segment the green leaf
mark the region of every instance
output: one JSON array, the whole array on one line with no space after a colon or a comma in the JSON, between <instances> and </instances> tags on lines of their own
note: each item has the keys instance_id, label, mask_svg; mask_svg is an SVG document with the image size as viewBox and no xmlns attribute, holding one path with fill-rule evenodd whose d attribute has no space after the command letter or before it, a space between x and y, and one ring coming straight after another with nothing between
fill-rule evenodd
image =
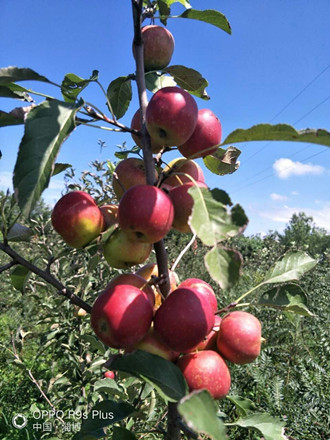
<instances>
[{"instance_id":1,"label":"green leaf","mask_svg":"<svg viewBox=\"0 0 330 440\"><path fill-rule=\"evenodd\" d=\"M169 75L162 74L155 72L149 72L145 74L146 85L147 89L154 93L160 89L166 87L172 86L176 86L177 84L174 80L172 76L167 76Z\"/></svg>"},{"instance_id":2,"label":"green leaf","mask_svg":"<svg viewBox=\"0 0 330 440\"><path fill-rule=\"evenodd\" d=\"M99 402L93 407L88 415L87 419L83 421L80 432L87 433L92 432L113 424L124 419L134 412L135 408L131 405L126 402L121 401L117 402L110 400L104 400Z\"/></svg>"},{"instance_id":3,"label":"green leaf","mask_svg":"<svg viewBox=\"0 0 330 440\"><path fill-rule=\"evenodd\" d=\"M235 406L237 413L242 416L246 416L251 413L255 411L255 405L252 400L245 398L240 397L242 396L232 395L225 397L232 402Z\"/></svg>"},{"instance_id":4,"label":"green leaf","mask_svg":"<svg viewBox=\"0 0 330 440\"><path fill-rule=\"evenodd\" d=\"M232 146L227 148L227 150L219 148L217 150L214 154L204 157L203 160L206 167L213 173L217 175L222 175L231 174L235 172L239 167L240 163L237 159L241 153L241 151L235 147Z\"/></svg>"},{"instance_id":5,"label":"green leaf","mask_svg":"<svg viewBox=\"0 0 330 440\"><path fill-rule=\"evenodd\" d=\"M50 83L50 81L45 77L39 74L33 70L29 68L20 68L12 66L8 66L10 67L0 69L0 84L6 84L18 81L31 80L46 82Z\"/></svg>"},{"instance_id":6,"label":"green leaf","mask_svg":"<svg viewBox=\"0 0 330 440\"><path fill-rule=\"evenodd\" d=\"M188 9L182 13L178 18L186 18L198 20L215 26L223 30L229 34L231 34L231 27L227 19L223 14L216 10L202 10Z\"/></svg>"},{"instance_id":7,"label":"green leaf","mask_svg":"<svg viewBox=\"0 0 330 440\"><path fill-rule=\"evenodd\" d=\"M54 166L53 173L52 171L52 176L59 174L67 169L72 167L72 165L67 163L56 163Z\"/></svg>"},{"instance_id":8,"label":"green leaf","mask_svg":"<svg viewBox=\"0 0 330 440\"><path fill-rule=\"evenodd\" d=\"M95 350L102 352L100 353L105 353L106 350L105 347L95 336L87 334L82 334L84 335L80 335L80 339L89 343L90 344L92 349Z\"/></svg>"},{"instance_id":9,"label":"green leaf","mask_svg":"<svg viewBox=\"0 0 330 440\"><path fill-rule=\"evenodd\" d=\"M114 379L106 378L105 378L98 381L94 384L94 391L97 392L105 392L112 395L117 394L115 395L120 395L121 397L125 397L125 394Z\"/></svg>"},{"instance_id":10,"label":"green leaf","mask_svg":"<svg viewBox=\"0 0 330 440\"><path fill-rule=\"evenodd\" d=\"M30 102L34 102L33 98L27 94L28 90L15 83L9 83L4 85L0 85L0 96L2 97L19 99L25 101Z\"/></svg>"},{"instance_id":11,"label":"green leaf","mask_svg":"<svg viewBox=\"0 0 330 440\"><path fill-rule=\"evenodd\" d=\"M17 290L23 293L27 279L30 273L29 269L21 265L18 265L14 267L14 268L11 272L10 276L13 287Z\"/></svg>"},{"instance_id":12,"label":"green leaf","mask_svg":"<svg viewBox=\"0 0 330 440\"><path fill-rule=\"evenodd\" d=\"M284 434L284 425L280 419L276 417L273 417L268 414L264 413L255 413L244 417L243 417L232 423L227 425L232 426L238 426L257 431L262 434L265 440L289 440Z\"/></svg>"},{"instance_id":13,"label":"green leaf","mask_svg":"<svg viewBox=\"0 0 330 440\"><path fill-rule=\"evenodd\" d=\"M208 81L197 71L193 69L180 65L174 65L163 69L163 71L173 76L175 82L182 88L186 90L192 94L206 100L210 99L205 89L208 85Z\"/></svg>"},{"instance_id":14,"label":"green leaf","mask_svg":"<svg viewBox=\"0 0 330 440\"><path fill-rule=\"evenodd\" d=\"M181 400L178 406L178 410L188 427L192 430L200 434L205 434L213 440L224 440L227 438L225 434L225 428L221 420L217 416L217 405L210 395L207 390L201 390L190 394Z\"/></svg>"},{"instance_id":15,"label":"green leaf","mask_svg":"<svg viewBox=\"0 0 330 440\"><path fill-rule=\"evenodd\" d=\"M132 99L132 90L131 81L130 77L126 76L126 77L122 76L112 81L108 87L107 92L107 96L110 102L113 112L117 119L119 119L124 116L127 110Z\"/></svg>"},{"instance_id":16,"label":"green leaf","mask_svg":"<svg viewBox=\"0 0 330 440\"><path fill-rule=\"evenodd\" d=\"M82 91L84 89L88 86L90 82L97 81L98 77L98 71L94 71L89 79L84 79L72 73L67 74L64 79L61 85L61 90L65 101L70 102L75 102L78 96Z\"/></svg>"},{"instance_id":17,"label":"green leaf","mask_svg":"<svg viewBox=\"0 0 330 440\"><path fill-rule=\"evenodd\" d=\"M168 0L158 0L157 3L159 11L161 24L162 23L165 27L167 24L167 20L170 14L170 9Z\"/></svg>"},{"instance_id":18,"label":"green leaf","mask_svg":"<svg viewBox=\"0 0 330 440\"><path fill-rule=\"evenodd\" d=\"M132 353L116 359L111 363L111 369L113 369L129 373L139 378L144 380L154 386L162 397L167 401L178 401L187 393L187 386L182 374L178 367L174 364L156 355L141 350L137 350Z\"/></svg>"},{"instance_id":19,"label":"green leaf","mask_svg":"<svg viewBox=\"0 0 330 440\"><path fill-rule=\"evenodd\" d=\"M206 254L204 258L206 267L210 275L214 281L218 282L222 289L227 289L233 286L239 280L241 273L242 261L242 257L240 253L236 251L215 246Z\"/></svg>"},{"instance_id":20,"label":"green leaf","mask_svg":"<svg viewBox=\"0 0 330 440\"><path fill-rule=\"evenodd\" d=\"M113 428L113 431L112 440L137 440L134 434L133 434L125 428L119 427L118 428L117 426Z\"/></svg>"},{"instance_id":21,"label":"green leaf","mask_svg":"<svg viewBox=\"0 0 330 440\"><path fill-rule=\"evenodd\" d=\"M282 283L297 280L308 271L312 269L318 262L305 253L301 251L298 252L289 252L269 270L262 284Z\"/></svg>"},{"instance_id":22,"label":"green leaf","mask_svg":"<svg viewBox=\"0 0 330 440\"><path fill-rule=\"evenodd\" d=\"M75 127L75 115L80 106L73 106L70 104L55 100L45 101L31 110L26 119L24 135L20 143L18 155L14 171L14 176L13 181L18 204L23 214L28 216L45 188L47 188L51 176L53 172L55 160L62 144Z\"/></svg>"},{"instance_id":23,"label":"green leaf","mask_svg":"<svg viewBox=\"0 0 330 440\"><path fill-rule=\"evenodd\" d=\"M18 118L13 115L13 114L5 112L0 110L0 127L25 124L23 118Z\"/></svg>"},{"instance_id":24,"label":"green leaf","mask_svg":"<svg viewBox=\"0 0 330 440\"><path fill-rule=\"evenodd\" d=\"M238 129L229 134L222 144L223 145L234 143L252 141L287 141L300 142L313 143L321 145L330 146L330 132L323 129L311 129L297 130L292 126L285 124L279 124L275 125L267 124L259 124L247 129Z\"/></svg>"},{"instance_id":25,"label":"green leaf","mask_svg":"<svg viewBox=\"0 0 330 440\"><path fill-rule=\"evenodd\" d=\"M295 313L299 315L308 316L315 316L307 309L307 296L303 289L299 285L295 284L286 284L288 285L280 286L276 287L263 293L259 300L258 304L264 306L278 308L282 310Z\"/></svg>"},{"instance_id":26,"label":"green leaf","mask_svg":"<svg viewBox=\"0 0 330 440\"><path fill-rule=\"evenodd\" d=\"M10 229L8 232L7 236L7 240L13 242L29 241L33 233L29 227L15 223Z\"/></svg>"},{"instance_id":27,"label":"green leaf","mask_svg":"<svg viewBox=\"0 0 330 440\"><path fill-rule=\"evenodd\" d=\"M238 205L232 208L231 212L227 211L226 206L212 197L212 193L205 188L194 186L188 191L194 200L193 208L189 223L193 232L197 234L204 244L208 246L214 246L219 242L243 232L248 222L248 220L242 208Z\"/></svg>"},{"instance_id":28,"label":"green leaf","mask_svg":"<svg viewBox=\"0 0 330 440\"><path fill-rule=\"evenodd\" d=\"M161 0L161 1L169 6L170 6L175 3L179 3L183 5L186 9L191 8L190 2L187 0ZM158 1L157 3L159 3L159 0Z\"/></svg>"}]
</instances>

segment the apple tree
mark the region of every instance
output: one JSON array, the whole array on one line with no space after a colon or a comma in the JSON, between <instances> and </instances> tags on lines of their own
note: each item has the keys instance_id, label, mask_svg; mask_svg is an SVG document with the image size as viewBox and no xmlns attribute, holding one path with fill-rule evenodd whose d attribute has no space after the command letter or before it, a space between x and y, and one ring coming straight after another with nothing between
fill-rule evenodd
<instances>
[{"instance_id":1,"label":"apple tree","mask_svg":"<svg viewBox=\"0 0 330 440\"><path fill-rule=\"evenodd\" d=\"M218 188L209 189L202 168L194 159L202 159L204 167L219 176L238 171L240 150L232 144L258 140L307 142L330 146L330 132L318 129L298 130L288 125L259 124L247 129L237 129L223 140L221 121L210 109L198 109L209 100L206 89L208 82L197 70L181 65L170 65L175 46L173 35L166 29L173 3L180 3L183 10L179 18L202 21L230 34L231 28L228 19L220 11L194 9L188 0L132 0L127 10L132 13L134 71L112 80L106 88L100 83L96 69L85 79L68 72L60 85L29 68L7 67L0 69L0 93L2 97L26 101L30 105L0 113L0 126L24 124L24 133L18 151L13 177L14 197L4 197L2 204L2 237L0 248L10 260L0 271L11 270L11 280L28 282L29 274L34 274L59 294L61 301L75 308L77 321L89 313L92 319L84 324L80 345L89 344L99 355L98 364L109 372L89 389L91 396L81 426L74 439L114 438L119 439L156 438L163 437L168 440L199 438L224 439L233 427L251 430L270 440L286 439L283 421L262 412L253 412L250 400L243 396L230 395L230 365L254 362L262 349L262 324L254 314L258 307L272 307L292 313L312 316L306 306L304 293L297 282L317 262L302 251L290 252L274 264L260 283L229 304L221 304L211 286L203 280L193 277L179 281L168 264L166 238L171 229L192 236L187 248L178 250L178 262L197 237L207 250L204 259L205 268L220 290L234 287L242 272L242 256L226 244L230 239L243 233L249 221L241 205L233 205L229 194ZM93 185L68 185L68 191L55 205L48 222L62 247L61 251L54 242L48 259L25 258L23 243L30 239L31 231L26 225L51 178L70 166L55 161L66 138L82 125L95 126L110 132L125 132L133 147L116 153L119 163L106 162L106 183L100 179ZM99 85L106 101L105 110L84 101L83 92L92 83ZM59 96L51 96L25 88L19 83L30 80L53 85ZM140 105L129 125L121 122L131 104L134 86ZM236 412L237 418L229 421L221 410L222 399L229 399ZM77 271L74 282L56 262L64 256ZM178 157L169 162L166 154L177 150ZM69 357L73 347L62 343ZM90 287L90 276L95 280L96 289ZM95 162L95 168L102 172L103 165ZM45 98L36 104L33 95ZM85 272L79 271L88 260Z\"/></svg>"}]
</instances>

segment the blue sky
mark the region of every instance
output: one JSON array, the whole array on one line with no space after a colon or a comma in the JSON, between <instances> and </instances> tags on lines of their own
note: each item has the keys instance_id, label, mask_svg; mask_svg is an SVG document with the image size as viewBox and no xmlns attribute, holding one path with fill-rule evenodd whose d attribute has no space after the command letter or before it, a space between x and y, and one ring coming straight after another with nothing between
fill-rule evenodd
<instances>
[{"instance_id":1,"label":"blue sky","mask_svg":"<svg viewBox=\"0 0 330 440\"><path fill-rule=\"evenodd\" d=\"M207 90L212 100L206 102L196 98L199 108L210 108L221 119L224 137L237 128L247 128L258 123L289 123L298 128L322 128L330 130L330 38L329 26L330 6L329 0L269 0L235 0L190 0L194 9L217 9L226 15L232 27L232 36L206 23L174 18L168 21L168 28L175 37L175 49L171 64L181 64L198 70L210 82ZM58 84L69 71L87 79L95 68L100 71L99 78L105 89L114 78L134 72L134 61L131 52L133 30L130 0L120 0L89 2L82 0L59 1L32 0L1 1L2 11L0 18L0 66L30 67ZM281 142L256 142L236 145L243 151L240 157L241 167L231 176L217 177L206 171L206 179L209 186L226 190L234 202L243 205L250 220L246 234L264 233L270 230L282 230L294 212L303 211L312 216L317 225L330 229L330 202L329 198L330 168L329 148L315 145ZM128 146L134 146L130 136L83 127L79 127L62 146L58 161L73 164L78 172L87 169L91 160L114 160L113 153L118 145L126 140ZM11 176L24 127L7 127L0 131L0 146L3 156L0 162L0 190L11 186ZM44 196L48 203L54 203L59 197L64 185L62 175L54 176ZM93 85L82 95L87 100L104 109L104 98L97 86ZM41 83L25 83L21 85L60 97L58 90ZM137 107L137 97L135 89L132 105L121 121L128 125ZM3 99L0 108L8 111L22 103ZM98 139L106 142L107 148L100 152ZM180 14L183 8L178 4L172 11ZM179 155L170 153L168 160Z\"/></svg>"}]
</instances>

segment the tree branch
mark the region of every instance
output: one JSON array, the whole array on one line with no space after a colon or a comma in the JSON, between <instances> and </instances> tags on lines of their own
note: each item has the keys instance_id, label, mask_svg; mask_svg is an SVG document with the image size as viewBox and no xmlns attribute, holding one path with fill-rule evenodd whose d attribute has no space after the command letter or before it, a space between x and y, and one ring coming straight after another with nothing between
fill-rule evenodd
<instances>
[{"instance_id":1,"label":"tree branch","mask_svg":"<svg viewBox=\"0 0 330 440\"><path fill-rule=\"evenodd\" d=\"M39 268L21 256L12 248L8 244L0 243L0 249L12 258L14 264L19 264L25 267L37 275L51 285L57 289L59 295L62 295L69 299L71 303L85 310L86 312L91 313L91 306L81 299L68 289L58 280L46 270L46 271Z\"/></svg>"}]
</instances>

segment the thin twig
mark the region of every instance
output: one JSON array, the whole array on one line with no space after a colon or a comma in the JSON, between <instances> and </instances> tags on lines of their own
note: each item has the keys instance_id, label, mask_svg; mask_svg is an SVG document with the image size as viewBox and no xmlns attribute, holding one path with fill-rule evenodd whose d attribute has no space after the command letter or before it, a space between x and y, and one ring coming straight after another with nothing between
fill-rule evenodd
<instances>
[{"instance_id":1,"label":"thin twig","mask_svg":"<svg viewBox=\"0 0 330 440\"><path fill-rule=\"evenodd\" d=\"M184 249L181 251L171 268L172 271L175 271L175 269L180 261L184 255L189 249L196 239L197 235L195 234L194 233L191 239Z\"/></svg>"}]
</instances>

